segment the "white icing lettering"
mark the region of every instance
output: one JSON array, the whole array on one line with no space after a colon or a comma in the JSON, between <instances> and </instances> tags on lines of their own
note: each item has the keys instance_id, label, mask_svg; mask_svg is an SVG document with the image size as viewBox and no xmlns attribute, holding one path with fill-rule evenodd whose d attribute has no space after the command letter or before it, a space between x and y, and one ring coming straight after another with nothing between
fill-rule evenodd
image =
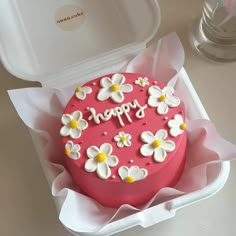
<instances>
[{"instance_id":1,"label":"white icing lettering","mask_svg":"<svg viewBox=\"0 0 236 236\"><path fill-rule=\"evenodd\" d=\"M123 127L124 125L123 121L121 117L122 116L124 112L122 108L123 107L116 107L112 110L114 110L115 115L118 119L121 126Z\"/></svg>"},{"instance_id":2,"label":"white icing lettering","mask_svg":"<svg viewBox=\"0 0 236 236\"><path fill-rule=\"evenodd\" d=\"M105 109L104 116L101 115L103 114L99 114L104 118L100 118L105 121L109 120L114 114L114 111L109 109L107 109L106 111Z\"/></svg>"},{"instance_id":3,"label":"white icing lettering","mask_svg":"<svg viewBox=\"0 0 236 236\"><path fill-rule=\"evenodd\" d=\"M93 118L95 123L98 124L100 123L99 117L99 113L97 116L96 111L94 108L88 108L88 111L89 109L92 115L87 119L91 120Z\"/></svg>"},{"instance_id":4,"label":"white icing lettering","mask_svg":"<svg viewBox=\"0 0 236 236\"><path fill-rule=\"evenodd\" d=\"M138 108L139 106L139 109L136 113L136 117L140 119L145 117L145 112L143 111L147 108L147 104L143 105L145 106L140 106L137 100L134 100L134 104L135 103Z\"/></svg>"},{"instance_id":5,"label":"white icing lettering","mask_svg":"<svg viewBox=\"0 0 236 236\"><path fill-rule=\"evenodd\" d=\"M132 120L129 115L128 113L130 112L130 106L129 105L130 103L126 104L124 104L121 106L127 119L131 124Z\"/></svg>"},{"instance_id":6,"label":"white icing lettering","mask_svg":"<svg viewBox=\"0 0 236 236\"><path fill-rule=\"evenodd\" d=\"M102 113L98 113L97 115L95 108L91 108L87 109L90 110L91 114L88 119L91 120L93 119L96 124L100 124L101 120L103 121L107 121L111 119L113 117L117 117L119 122L122 127L124 126L124 121L123 123L122 115L124 115L131 124L132 120L129 114L130 110L133 109L140 108L136 111L135 116L139 119L144 118L145 116L145 112L143 111L147 108L147 104L146 104L143 106L140 105L137 100L132 101L134 102L129 102L120 106L105 110L103 114Z\"/></svg>"}]
</instances>

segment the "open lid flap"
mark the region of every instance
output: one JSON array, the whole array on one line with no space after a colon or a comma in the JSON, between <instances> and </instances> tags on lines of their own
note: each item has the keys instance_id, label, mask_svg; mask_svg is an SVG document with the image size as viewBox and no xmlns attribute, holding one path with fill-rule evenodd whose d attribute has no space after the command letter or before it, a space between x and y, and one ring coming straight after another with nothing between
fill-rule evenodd
<instances>
[{"instance_id":1,"label":"open lid flap","mask_svg":"<svg viewBox=\"0 0 236 236\"><path fill-rule=\"evenodd\" d=\"M94 1L76 0L20 0L16 1L12 0L6 1L0 0L0 51L1 61L9 72L20 78L28 80L41 82L43 86L60 87L71 82L76 79L87 74L92 74L102 68L112 66L125 61L132 56L145 47L147 42L152 38L157 31L160 23L160 14L158 0L98 0Z\"/></svg>"}]
</instances>

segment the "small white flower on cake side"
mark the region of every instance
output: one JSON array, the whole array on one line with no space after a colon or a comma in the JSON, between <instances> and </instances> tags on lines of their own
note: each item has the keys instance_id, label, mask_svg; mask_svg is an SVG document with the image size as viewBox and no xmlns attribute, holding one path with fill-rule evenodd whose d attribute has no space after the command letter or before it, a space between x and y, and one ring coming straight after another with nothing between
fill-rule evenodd
<instances>
[{"instance_id":1,"label":"small white flower on cake side","mask_svg":"<svg viewBox=\"0 0 236 236\"><path fill-rule=\"evenodd\" d=\"M79 111L75 111L71 114L63 114L61 121L64 126L60 129L60 134L63 136L69 136L74 139L76 139L80 137L83 130L87 128L88 126L88 124L86 120L82 119L83 117L82 113Z\"/></svg>"},{"instance_id":2,"label":"small white flower on cake side","mask_svg":"<svg viewBox=\"0 0 236 236\"><path fill-rule=\"evenodd\" d=\"M91 94L92 92L92 88L91 88L87 86L82 87L78 86L75 90L75 95L79 100L83 100L85 99L87 94Z\"/></svg>"},{"instance_id":3,"label":"small white flower on cake side","mask_svg":"<svg viewBox=\"0 0 236 236\"><path fill-rule=\"evenodd\" d=\"M79 144L75 144L71 141L68 141L65 146L65 152L67 156L74 160L76 160L80 158L80 146Z\"/></svg>"},{"instance_id":4,"label":"small white flower on cake side","mask_svg":"<svg viewBox=\"0 0 236 236\"><path fill-rule=\"evenodd\" d=\"M166 130L162 129L158 131L157 131L155 135L154 135L149 131L144 131L141 135L141 139L145 144L141 147L140 151L142 155L146 157L151 156L154 154L154 160L157 162L162 162L166 159L167 153L173 151L175 148L175 144L173 141L169 140L164 140L166 139L168 134Z\"/></svg>"},{"instance_id":5,"label":"small white flower on cake side","mask_svg":"<svg viewBox=\"0 0 236 236\"><path fill-rule=\"evenodd\" d=\"M161 89L157 86L151 86L148 91L150 96L149 97L148 101L148 105L152 107L157 107L157 110L158 114L163 115L167 113L169 109L169 107L176 107L180 104L180 100L178 97L174 96L173 97L174 89L171 87L165 87L162 89Z\"/></svg>"},{"instance_id":6,"label":"small white flower on cake side","mask_svg":"<svg viewBox=\"0 0 236 236\"><path fill-rule=\"evenodd\" d=\"M132 166L129 168L126 166L121 166L118 171L118 173L123 182L128 183L132 183L139 180L143 179L148 175L148 171L147 170L143 168L139 168L138 166Z\"/></svg>"},{"instance_id":7,"label":"small white flower on cake side","mask_svg":"<svg viewBox=\"0 0 236 236\"><path fill-rule=\"evenodd\" d=\"M145 87L147 85L149 85L149 82L147 77L141 78L143 77L139 77L137 78L139 79L135 80L135 84L140 85L138 86Z\"/></svg>"},{"instance_id":8,"label":"small white flower on cake side","mask_svg":"<svg viewBox=\"0 0 236 236\"><path fill-rule=\"evenodd\" d=\"M102 179L106 179L110 177L111 173L110 167L115 167L118 163L119 162L118 158L114 155L112 155L112 151L113 151L112 145L108 143L103 143L100 147L94 146L90 146L87 150L87 155L89 159L86 162L84 167L87 172L92 172L96 171L98 176Z\"/></svg>"},{"instance_id":9,"label":"small white flower on cake side","mask_svg":"<svg viewBox=\"0 0 236 236\"><path fill-rule=\"evenodd\" d=\"M109 98L111 98L115 103L119 103L123 101L124 99L124 93L128 93L132 91L133 90L133 86L129 84L124 84L125 80L125 76L121 74L114 74L111 78L107 77L102 78L100 82L101 88L97 96L98 100L103 101Z\"/></svg>"},{"instance_id":10,"label":"small white flower on cake side","mask_svg":"<svg viewBox=\"0 0 236 236\"><path fill-rule=\"evenodd\" d=\"M186 131L187 125L184 121L182 116L178 114L176 114L173 119L169 120L168 122L168 126L170 129L170 135L174 137L176 137L184 132L185 129Z\"/></svg>"},{"instance_id":11,"label":"small white flower on cake side","mask_svg":"<svg viewBox=\"0 0 236 236\"><path fill-rule=\"evenodd\" d=\"M115 136L114 139L117 143L117 146L120 148L124 147L128 147L131 146L131 135L129 134L127 134L123 132L119 132L118 135Z\"/></svg>"}]
</instances>

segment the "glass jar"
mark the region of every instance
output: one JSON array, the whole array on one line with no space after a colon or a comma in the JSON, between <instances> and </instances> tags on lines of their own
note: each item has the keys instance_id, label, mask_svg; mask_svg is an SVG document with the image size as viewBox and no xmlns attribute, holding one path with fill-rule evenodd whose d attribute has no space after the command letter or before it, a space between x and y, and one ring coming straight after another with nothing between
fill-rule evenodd
<instances>
[{"instance_id":1,"label":"glass jar","mask_svg":"<svg viewBox=\"0 0 236 236\"><path fill-rule=\"evenodd\" d=\"M216 61L220 61L224 62L236 60L236 0L203 0L202 14L201 19L196 23L191 36L193 45L196 50L201 54L211 59Z\"/></svg>"}]
</instances>

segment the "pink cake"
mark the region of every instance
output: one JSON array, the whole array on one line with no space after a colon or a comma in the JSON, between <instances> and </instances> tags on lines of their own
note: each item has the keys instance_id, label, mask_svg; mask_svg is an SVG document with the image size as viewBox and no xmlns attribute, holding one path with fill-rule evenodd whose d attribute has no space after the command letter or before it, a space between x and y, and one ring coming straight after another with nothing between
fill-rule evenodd
<instances>
[{"instance_id":1,"label":"pink cake","mask_svg":"<svg viewBox=\"0 0 236 236\"><path fill-rule=\"evenodd\" d=\"M108 75L95 79L76 89L65 109L61 119L62 125L60 132L65 153L65 161L67 168L75 182L83 193L96 200L104 206L113 207L118 207L125 203L135 206L147 202L162 188L175 186L182 174L185 162L185 155L187 139L186 125L180 99L175 95L173 87L166 87L155 79L138 74L126 73Z\"/></svg>"}]
</instances>

